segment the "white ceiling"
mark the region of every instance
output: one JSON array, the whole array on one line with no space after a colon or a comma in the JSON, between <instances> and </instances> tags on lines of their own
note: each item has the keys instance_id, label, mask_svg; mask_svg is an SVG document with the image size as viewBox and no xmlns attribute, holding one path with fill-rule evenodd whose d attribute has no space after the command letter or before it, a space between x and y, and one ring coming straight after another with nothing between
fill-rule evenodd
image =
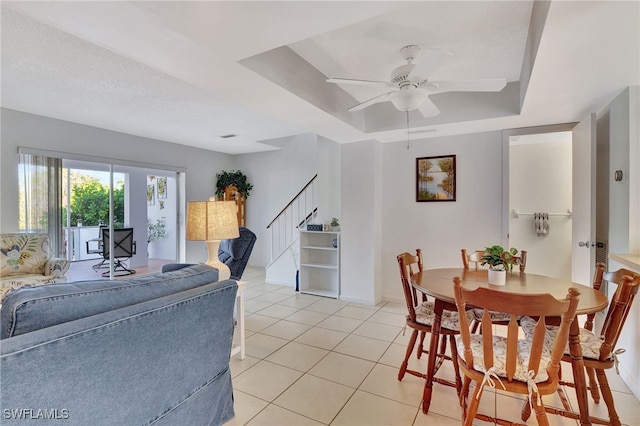
<instances>
[{"instance_id":1,"label":"white ceiling","mask_svg":"<svg viewBox=\"0 0 640 426\"><path fill-rule=\"evenodd\" d=\"M440 94L431 96L443 114L428 121L412 113L413 138L578 121L590 112L597 112L627 86L640 84L640 1L552 1L542 31L529 80L522 77L534 3L527 1L326 2L322 1L198 2L2 2L2 107L122 132L234 154L272 150L269 140L310 131L341 143L375 138L383 142L406 139L406 116L385 102L354 114L345 111L352 105L381 93L375 88L333 85L324 81L326 77L357 78L388 81L390 70L403 63L398 50L406 44L418 44L425 49L418 62L429 59L428 48L442 48L455 55L428 77L438 80L474 79L504 77L510 83L501 95ZM224 134L237 134L235 138L221 139ZM520 92L526 93L520 109Z\"/></svg>"}]
</instances>

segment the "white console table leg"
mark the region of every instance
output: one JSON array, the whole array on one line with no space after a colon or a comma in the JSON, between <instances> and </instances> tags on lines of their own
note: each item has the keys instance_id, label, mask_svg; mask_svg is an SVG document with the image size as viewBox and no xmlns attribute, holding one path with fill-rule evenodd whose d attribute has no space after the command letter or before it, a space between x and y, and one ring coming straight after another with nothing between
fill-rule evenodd
<instances>
[{"instance_id":1,"label":"white console table leg","mask_svg":"<svg viewBox=\"0 0 640 426\"><path fill-rule=\"evenodd\" d=\"M232 356L240 352L240 359L243 360L245 359L245 316L244 295L244 291L246 283L245 281L237 281L238 287L236 299L236 319L238 328L238 332L239 344L232 348L231 354Z\"/></svg>"}]
</instances>

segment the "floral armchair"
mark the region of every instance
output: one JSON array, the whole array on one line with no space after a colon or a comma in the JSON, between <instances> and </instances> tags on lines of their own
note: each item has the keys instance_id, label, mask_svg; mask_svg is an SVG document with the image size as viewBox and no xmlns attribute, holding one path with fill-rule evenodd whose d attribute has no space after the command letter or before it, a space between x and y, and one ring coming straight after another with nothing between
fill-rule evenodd
<instances>
[{"instance_id":1,"label":"floral armchair","mask_svg":"<svg viewBox=\"0 0 640 426\"><path fill-rule=\"evenodd\" d=\"M18 233L19 234L0 234L0 302L9 291L26 286L37 286L67 281L65 275L70 266L68 260L52 257L49 242L48 234Z\"/></svg>"}]
</instances>

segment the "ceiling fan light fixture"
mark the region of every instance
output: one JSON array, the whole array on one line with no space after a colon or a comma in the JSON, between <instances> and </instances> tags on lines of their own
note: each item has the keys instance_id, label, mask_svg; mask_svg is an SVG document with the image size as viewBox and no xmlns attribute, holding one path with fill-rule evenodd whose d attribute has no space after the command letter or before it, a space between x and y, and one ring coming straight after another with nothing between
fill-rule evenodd
<instances>
[{"instance_id":1,"label":"ceiling fan light fixture","mask_svg":"<svg viewBox=\"0 0 640 426\"><path fill-rule=\"evenodd\" d=\"M394 92L389 95L390 101L393 103L394 107L400 111L411 111L417 109L424 100L426 95L423 93L418 91L413 88L407 88L409 89L404 89Z\"/></svg>"}]
</instances>

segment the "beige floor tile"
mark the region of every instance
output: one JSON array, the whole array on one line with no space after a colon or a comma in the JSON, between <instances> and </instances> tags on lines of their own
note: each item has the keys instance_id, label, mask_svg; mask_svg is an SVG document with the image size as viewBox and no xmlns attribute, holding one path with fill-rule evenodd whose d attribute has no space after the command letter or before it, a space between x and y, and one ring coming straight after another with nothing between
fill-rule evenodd
<instances>
[{"instance_id":1,"label":"beige floor tile","mask_svg":"<svg viewBox=\"0 0 640 426\"><path fill-rule=\"evenodd\" d=\"M344 307L335 313L336 316L351 318L361 320L366 320L376 312L370 309L365 309L358 307L353 306L349 305Z\"/></svg>"},{"instance_id":2,"label":"beige floor tile","mask_svg":"<svg viewBox=\"0 0 640 426\"><path fill-rule=\"evenodd\" d=\"M252 366L258 363L261 359L253 357L247 355L244 360L240 360L239 355L231 356L230 362L230 366L232 378L237 376L239 374L248 369Z\"/></svg>"},{"instance_id":3,"label":"beige floor tile","mask_svg":"<svg viewBox=\"0 0 640 426\"><path fill-rule=\"evenodd\" d=\"M272 305L272 303L266 302L260 300L254 299L250 299L245 301L245 311L249 313L253 313Z\"/></svg>"},{"instance_id":4,"label":"beige floor tile","mask_svg":"<svg viewBox=\"0 0 640 426\"><path fill-rule=\"evenodd\" d=\"M397 303L389 302L380 308L381 311L389 312L399 314L406 316L407 314L407 308L406 304L402 303Z\"/></svg>"},{"instance_id":5,"label":"beige floor tile","mask_svg":"<svg viewBox=\"0 0 640 426\"><path fill-rule=\"evenodd\" d=\"M367 426L390 425L412 425L418 410L416 406L411 406L397 402L362 391L356 391L350 400L340 412L331 424L333 426Z\"/></svg>"},{"instance_id":6,"label":"beige floor tile","mask_svg":"<svg viewBox=\"0 0 640 426\"><path fill-rule=\"evenodd\" d=\"M370 317L368 321L373 322L385 324L399 327L403 327L406 323L406 314L391 312L383 311L384 307L380 310Z\"/></svg>"},{"instance_id":7,"label":"beige floor tile","mask_svg":"<svg viewBox=\"0 0 640 426\"><path fill-rule=\"evenodd\" d=\"M458 400L458 396L455 388L436 383L434 384L431 402L429 408L429 414L435 414L459 420L461 419L462 411ZM422 405L420 405L420 412L422 415ZM422 395L420 395L419 399L422 399Z\"/></svg>"},{"instance_id":8,"label":"beige floor tile","mask_svg":"<svg viewBox=\"0 0 640 426\"><path fill-rule=\"evenodd\" d=\"M294 369L287 368L267 361L261 361L233 379L233 387L252 396L271 402L304 374Z\"/></svg>"},{"instance_id":9,"label":"beige floor tile","mask_svg":"<svg viewBox=\"0 0 640 426\"><path fill-rule=\"evenodd\" d=\"M355 330L354 329L353 334L368 337L385 341L389 342L393 342L402 329L401 327L393 326L367 321Z\"/></svg>"},{"instance_id":10,"label":"beige floor tile","mask_svg":"<svg viewBox=\"0 0 640 426\"><path fill-rule=\"evenodd\" d=\"M262 359L266 357L288 343L288 340L256 333L246 339L246 354L250 356Z\"/></svg>"},{"instance_id":11,"label":"beige floor tile","mask_svg":"<svg viewBox=\"0 0 640 426\"><path fill-rule=\"evenodd\" d=\"M268 361L304 372L308 371L329 353L329 351L323 349L295 342L291 342L286 345L266 358Z\"/></svg>"},{"instance_id":12,"label":"beige floor tile","mask_svg":"<svg viewBox=\"0 0 640 426\"><path fill-rule=\"evenodd\" d=\"M633 394L613 391L612 394L614 399L616 412L617 412L621 422L626 425L640 425L640 404ZM588 400L589 404L589 414L604 419L609 419L608 411L603 399L596 405L589 394ZM577 411L577 398L574 389L567 389L566 394L572 407Z\"/></svg>"},{"instance_id":13,"label":"beige floor tile","mask_svg":"<svg viewBox=\"0 0 640 426\"><path fill-rule=\"evenodd\" d=\"M308 330L311 326L285 320L282 320L262 330L261 333L264 334L289 340L293 340L294 339Z\"/></svg>"},{"instance_id":14,"label":"beige floor tile","mask_svg":"<svg viewBox=\"0 0 640 426\"><path fill-rule=\"evenodd\" d=\"M332 299L327 299L323 298L305 308L312 311L319 312L332 315L333 314L341 309L346 306L346 302L337 301Z\"/></svg>"},{"instance_id":15,"label":"beige floor tile","mask_svg":"<svg viewBox=\"0 0 640 426\"><path fill-rule=\"evenodd\" d=\"M346 333L315 327L309 330L294 340L297 342L313 346L329 350L333 349L349 335Z\"/></svg>"},{"instance_id":16,"label":"beige floor tile","mask_svg":"<svg viewBox=\"0 0 640 426\"><path fill-rule=\"evenodd\" d=\"M355 389L320 378L309 375L306 375L296 382L274 401L275 404L328 425L345 404L353 393ZM313 394L313 398L308 397Z\"/></svg>"},{"instance_id":17,"label":"beige floor tile","mask_svg":"<svg viewBox=\"0 0 640 426\"><path fill-rule=\"evenodd\" d=\"M331 381L355 388L359 386L375 365L373 362L333 352L331 352L315 365L308 373Z\"/></svg>"},{"instance_id":18,"label":"beige floor tile","mask_svg":"<svg viewBox=\"0 0 640 426\"><path fill-rule=\"evenodd\" d=\"M413 426L460 426L460 419L456 419L431 412L425 415L420 408L418 414L414 423L413 422ZM485 422L484 425L488 425Z\"/></svg>"},{"instance_id":19,"label":"beige floor tile","mask_svg":"<svg viewBox=\"0 0 640 426\"><path fill-rule=\"evenodd\" d=\"M361 390L368 392L399 402L417 407L421 400L424 388L424 379L410 375L406 375L401 382L397 380L398 369L379 364L375 366L359 388Z\"/></svg>"},{"instance_id":20,"label":"beige floor tile","mask_svg":"<svg viewBox=\"0 0 640 426\"><path fill-rule=\"evenodd\" d=\"M350 335L334 348L334 351L343 354L353 356L371 361L377 362L379 359L389 347L390 343L375 339L354 335Z\"/></svg>"},{"instance_id":21,"label":"beige floor tile","mask_svg":"<svg viewBox=\"0 0 640 426\"><path fill-rule=\"evenodd\" d=\"M260 399L240 391L236 390L234 392L234 405L235 417L225 424L225 426L240 426L244 425L248 422L267 406L270 404L262 399Z\"/></svg>"},{"instance_id":22,"label":"beige floor tile","mask_svg":"<svg viewBox=\"0 0 640 426\"><path fill-rule=\"evenodd\" d=\"M322 424L311 419L300 415L280 407L271 404L250 421L246 426L321 426Z\"/></svg>"},{"instance_id":23,"label":"beige floor tile","mask_svg":"<svg viewBox=\"0 0 640 426\"><path fill-rule=\"evenodd\" d=\"M258 312L258 314L275 318L282 319L293 314L299 310L298 308L292 307L276 304L274 304Z\"/></svg>"},{"instance_id":24,"label":"beige floor tile","mask_svg":"<svg viewBox=\"0 0 640 426\"><path fill-rule=\"evenodd\" d=\"M378 361L380 363L394 368L399 369L404 358L407 349L406 345L402 345L393 343ZM418 359L415 355L415 349L414 349L409 359L408 368L417 371L424 373L426 370L428 354L423 354L421 359Z\"/></svg>"},{"instance_id":25,"label":"beige floor tile","mask_svg":"<svg viewBox=\"0 0 640 426\"><path fill-rule=\"evenodd\" d=\"M279 302L289 298L291 296L289 295L283 294L275 292L269 292L271 293L266 293L255 297L250 300L257 300L266 302L271 303L279 303Z\"/></svg>"},{"instance_id":26,"label":"beige floor tile","mask_svg":"<svg viewBox=\"0 0 640 426\"><path fill-rule=\"evenodd\" d=\"M262 315L258 313L254 313L245 316L245 329L250 331L257 332L261 331L261 330L278 322L278 319L271 317Z\"/></svg>"},{"instance_id":27,"label":"beige floor tile","mask_svg":"<svg viewBox=\"0 0 640 426\"><path fill-rule=\"evenodd\" d=\"M347 333L350 333L358 327L363 323L363 321L349 318L334 316L328 318L317 324L318 327L330 329L335 331L339 331Z\"/></svg>"},{"instance_id":28,"label":"beige floor tile","mask_svg":"<svg viewBox=\"0 0 640 426\"><path fill-rule=\"evenodd\" d=\"M295 307L302 309L317 302L319 299L317 296L301 294L298 293L292 296L291 296L277 303L281 305Z\"/></svg>"},{"instance_id":29,"label":"beige floor tile","mask_svg":"<svg viewBox=\"0 0 640 426\"><path fill-rule=\"evenodd\" d=\"M386 302L382 302L381 304L373 306L371 305L362 304L353 302L351 302L350 301L349 306L376 311L380 309L380 307L384 305L385 303Z\"/></svg>"},{"instance_id":30,"label":"beige floor tile","mask_svg":"<svg viewBox=\"0 0 640 426\"><path fill-rule=\"evenodd\" d=\"M294 287L283 286L279 286L281 287L274 291L274 293L284 294L290 296L292 296L298 294L298 292L296 292Z\"/></svg>"},{"instance_id":31,"label":"beige floor tile","mask_svg":"<svg viewBox=\"0 0 640 426\"><path fill-rule=\"evenodd\" d=\"M329 315L317 312L310 311L303 309L285 318L286 320L309 325L313 326L319 323L329 317Z\"/></svg>"}]
</instances>

